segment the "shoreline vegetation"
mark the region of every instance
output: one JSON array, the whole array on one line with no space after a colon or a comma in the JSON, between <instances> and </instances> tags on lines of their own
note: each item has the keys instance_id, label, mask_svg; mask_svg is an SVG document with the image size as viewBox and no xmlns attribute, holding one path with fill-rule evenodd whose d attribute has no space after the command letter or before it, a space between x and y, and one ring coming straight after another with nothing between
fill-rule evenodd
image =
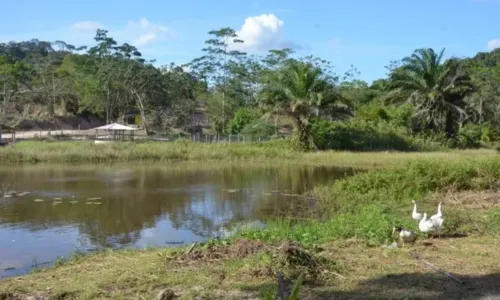
<instances>
[{"instance_id":1,"label":"shoreline vegetation","mask_svg":"<svg viewBox=\"0 0 500 300\"><path fill-rule=\"evenodd\" d=\"M141 151L146 151L143 157L167 162L172 157L188 160L234 160L287 162L327 166L351 167L368 170L342 179L331 185L317 187L311 191L316 203L298 203L295 211L303 212L294 216L269 221L266 228L241 232L229 239L210 240L188 251L188 247L138 250L110 250L88 255L76 255L69 259L57 261L53 268L37 270L23 277L0 280L0 299L25 299L30 296L40 296L44 299L151 299L168 290L183 299L275 299L277 292L276 273L281 272L288 281L304 275L299 299L333 298L338 299L357 299L369 297L380 299L402 299L410 294L422 299L466 299L499 294L497 284L500 279L500 256L498 252L500 229L500 181L500 160L495 150L452 150L444 152L304 152L289 150L277 142L240 145L202 145L190 142L155 144L121 144L121 147L70 143L26 142L0 151L0 159L3 165L8 158L17 157L19 162L81 162L83 155L90 155L92 163L110 157L139 161ZM428 239L418 232L418 223L411 219L412 199L417 199L419 211L434 214L438 202L443 201L445 228L440 238ZM381 247L392 242L391 232L393 225L415 230L419 236L416 245L393 249ZM464 283L459 284L449 277L430 269L421 259L450 273ZM79 148L83 153L75 156Z\"/></svg>"},{"instance_id":2,"label":"shoreline vegetation","mask_svg":"<svg viewBox=\"0 0 500 300\"><path fill-rule=\"evenodd\" d=\"M22 141L13 146L0 148L0 165L33 164L110 164L136 162L150 163L203 161L210 162L220 161L237 162L248 161L257 162L284 161L282 162L316 165L330 165L338 167L348 167L366 169L381 167L396 166L411 160L420 159L454 160L479 157L496 157L498 152L491 149L446 150L429 152L412 152L390 151L369 152L353 151L327 151L305 152L295 149L290 138L272 141L240 144L209 144L186 141L162 142L119 142L107 144L97 144L87 141Z\"/></svg>"}]
</instances>

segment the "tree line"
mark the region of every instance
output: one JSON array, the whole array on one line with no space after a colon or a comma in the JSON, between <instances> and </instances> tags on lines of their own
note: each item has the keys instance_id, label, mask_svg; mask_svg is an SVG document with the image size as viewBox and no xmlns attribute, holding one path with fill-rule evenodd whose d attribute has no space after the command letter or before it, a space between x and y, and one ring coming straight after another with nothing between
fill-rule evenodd
<instances>
[{"instance_id":1,"label":"tree line","mask_svg":"<svg viewBox=\"0 0 500 300\"><path fill-rule=\"evenodd\" d=\"M265 55L252 55L235 50L234 44L244 43L230 27L210 31L201 56L184 65L153 66L154 62L146 60L135 46L126 43L120 44L104 30L97 30L93 47L71 45L61 41L51 42L35 40L0 44L0 91L2 99L1 114L3 123L14 123L24 118L53 118L60 115L96 115L107 122L122 121L129 114L139 114L146 132L167 131L173 128L194 130L186 127L186 119L200 106L205 108L214 133L225 134L274 135L285 125L293 127L296 144L302 148L365 150L385 149L412 150L433 143L455 147L474 147L497 140L500 129L500 49L467 58L445 58L445 50L417 49L407 57L388 63L386 76L369 84L356 78L360 74L354 67L344 74L336 74L332 62L313 56L298 57L292 49L272 49Z\"/></svg>"}]
</instances>

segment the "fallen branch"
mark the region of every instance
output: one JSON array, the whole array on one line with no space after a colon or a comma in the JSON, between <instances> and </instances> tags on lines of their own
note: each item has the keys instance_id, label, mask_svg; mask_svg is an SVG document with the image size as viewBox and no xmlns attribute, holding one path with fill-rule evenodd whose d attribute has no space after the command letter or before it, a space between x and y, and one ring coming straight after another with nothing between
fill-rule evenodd
<instances>
[{"instance_id":1,"label":"fallen branch","mask_svg":"<svg viewBox=\"0 0 500 300\"><path fill-rule=\"evenodd\" d=\"M448 277L454 281L460 284L464 284L465 282L441 268L440 268L426 260L421 257L421 255L415 252L412 252L411 255L414 259L422 261L424 264L438 272Z\"/></svg>"},{"instance_id":2,"label":"fallen branch","mask_svg":"<svg viewBox=\"0 0 500 300\"><path fill-rule=\"evenodd\" d=\"M193 250L197 243L198 242L194 242L186 252L186 254L190 254Z\"/></svg>"}]
</instances>

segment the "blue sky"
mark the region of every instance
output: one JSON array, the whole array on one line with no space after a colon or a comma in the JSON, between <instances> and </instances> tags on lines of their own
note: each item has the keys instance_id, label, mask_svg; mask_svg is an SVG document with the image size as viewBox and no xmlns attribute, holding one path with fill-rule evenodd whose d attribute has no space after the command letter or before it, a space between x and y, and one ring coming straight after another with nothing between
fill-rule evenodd
<instances>
[{"instance_id":1,"label":"blue sky","mask_svg":"<svg viewBox=\"0 0 500 300\"><path fill-rule=\"evenodd\" d=\"M160 65L171 62L184 63L200 55L209 30L229 26L237 30L246 42L244 50L255 53L286 45L296 47L299 55L313 54L332 61L341 74L353 64L361 71L360 79L370 81L385 75L384 66L392 60L400 59L419 47L447 48L448 56L471 56L480 51L487 51L500 46L500 22L498 18L500 10L500 0L362 0L312 0L308 1L290 0L253 0L241 2L225 0L186 0L182 1L162 0L99 0L74 1L64 0L25 0L21 2L5 1L2 6L2 17L0 21L0 42L37 38L43 40L63 40L76 46L92 44L92 38L97 27L109 30L109 34L120 42L135 43L146 58L155 58Z\"/></svg>"}]
</instances>

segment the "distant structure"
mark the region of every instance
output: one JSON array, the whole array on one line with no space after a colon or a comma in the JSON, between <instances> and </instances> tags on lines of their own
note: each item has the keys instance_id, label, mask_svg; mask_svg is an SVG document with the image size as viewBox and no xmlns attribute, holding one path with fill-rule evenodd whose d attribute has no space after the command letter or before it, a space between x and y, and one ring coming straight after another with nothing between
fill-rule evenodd
<instances>
[{"instance_id":1,"label":"distant structure","mask_svg":"<svg viewBox=\"0 0 500 300\"><path fill-rule=\"evenodd\" d=\"M94 128L96 134L95 139L95 143L103 143L113 141L134 140L134 132L138 129L135 128L116 123L110 124ZM105 136L99 136L99 133L105 131Z\"/></svg>"}]
</instances>

